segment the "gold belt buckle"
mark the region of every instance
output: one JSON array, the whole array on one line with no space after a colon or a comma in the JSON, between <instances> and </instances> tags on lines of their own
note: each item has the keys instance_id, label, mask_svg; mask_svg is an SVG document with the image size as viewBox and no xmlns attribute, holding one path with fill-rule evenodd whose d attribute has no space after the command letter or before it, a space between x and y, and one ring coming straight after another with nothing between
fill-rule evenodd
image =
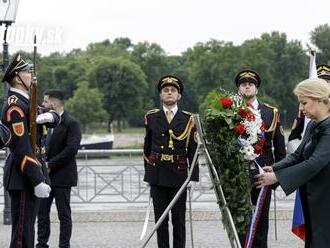
<instances>
[{"instance_id":1,"label":"gold belt buckle","mask_svg":"<svg viewBox=\"0 0 330 248\"><path fill-rule=\"evenodd\" d=\"M163 154L161 154L161 161L171 161L173 163L174 162L173 155Z\"/></svg>"}]
</instances>

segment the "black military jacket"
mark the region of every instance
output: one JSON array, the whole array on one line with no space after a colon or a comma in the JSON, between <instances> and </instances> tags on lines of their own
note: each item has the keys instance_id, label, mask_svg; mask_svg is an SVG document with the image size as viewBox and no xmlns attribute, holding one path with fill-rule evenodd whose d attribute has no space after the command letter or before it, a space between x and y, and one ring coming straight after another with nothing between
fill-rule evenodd
<instances>
[{"instance_id":1,"label":"black military jacket","mask_svg":"<svg viewBox=\"0 0 330 248\"><path fill-rule=\"evenodd\" d=\"M305 115L299 110L297 115L292 126L291 132L288 138L288 141L290 141L294 139L298 139L301 140L302 138L302 134L304 130L305 120Z\"/></svg>"},{"instance_id":2,"label":"black military jacket","mask_svg":"<svg viewBox=\"0 0 330 248\"><path fill-rule=\"evenodd\" d=\"M278 113L277 109L261 102L259 102L259 108L261 113L261 117L265 124L265 143L261 155L257 159L258 164L262 167L265 166L271 166L275 162L279 161L285 157L286 155L285 143L285 139L283 129L280 123L279 113Z\"/></svg>"},{"instance_id":3,"label":"black military jacket","mask_svg":"<svg viewBox=\"0 0 330 248\"><path fill-rule=\"evenodd\" d=\"M7 190L32 190L34 186L35 186L42 182L46 181L47 177L45 165L43 158L44 151L43 146L45 130L45 125L37 125L37 151L33 151L29 134L29 100L22 94L14 90L10 90L8 93L8 102L3 106L2 113L2 123L10 129L12 136L8 145L10 152L6 160L4 171L4 185ZM60 120L59 114L52 112L55 122L53 123L48 123L47 126L54 126L58 124ZM40 108L39 111L43 112L46 110Z\"/></svg>"},{"instance_id":4,"label":"black military jacket","mask_svg":"<svg viewBox=\"0 0 330 248\"><path fill-rule=\"evenodd\" d=\"M196 131L191 113L186 112L179 109L169 124L163 110L156 109L148 112L145 116L145 124L146 132L144 146L144 159L145 173L144 180L152 185L155 185L169 187L180 187L187 178L187 171L195 153L197 145L195 135L196 137ZM198 181L199 175L199 170L198 165L196 165L191 178L192 181ZM174 134L170 135L171 131Z\"/></svg>"}]
</instances>

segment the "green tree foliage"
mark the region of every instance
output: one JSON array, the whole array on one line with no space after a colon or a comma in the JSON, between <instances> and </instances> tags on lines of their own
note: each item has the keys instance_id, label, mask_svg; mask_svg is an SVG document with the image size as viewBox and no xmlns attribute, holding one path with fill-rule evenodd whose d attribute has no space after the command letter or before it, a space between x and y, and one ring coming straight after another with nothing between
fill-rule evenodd
<instances>
[{"instance_id":1,"label":"green tree foliage","mask_svg":"<svg viewBox=\"0 0 330 248\"><path fill-rule=\"evenodd\" d=\"M135 63L123 58L107 59L109 58L100 58L91 70L89 77L89 81L93 83L93 85L101 89L104 94L104 105L110 116L110 121L117 120L120 128L123 121L129 121L133 124L143 123L142 120L144 110L143 107L144 96L147 89L147 84L145 79L145 75L139 66Z\"/></svg>"},{"instance_id":2,"label":"green tree foliage","mask_svg":"<svg viewBox=\"0 0 330 248\"><path fill-rule=\"evenodd\" d=\"M75 49L66 54L57 52L42 57L38 53L37 60L38 85L39 103L45 90L51 88L59 88L63 90L66 99L72 97L79 81L88 81L92 86L101 90L104 94L103 106L108 112L110 120L127 121L133 125L141 125L144 112L151 108L158 107L160 103L159 96L156 86L160 77L166 74L173 74L178 76L183 80L185 87L184 93L179 105L188 111L197 112L209 92L220 87L228 90L235 91L234 77L239 70L248 67L256 70L262 78L262 82L259 92L259 97L268 102L277 106L282 114L287 113L286 119L288 126L297 110L297 101L292 91L296 83L308 77L308 56L299 41L289 41L284 33L273 32L263 34L258 38L247 40L240 45L217 40L210 40L204 43L200 42L180 55L172 56L168 55L160 45L146 41L133 44L129 38L123 37L117 38L112 41L106 40L89 44L85 50ZM330 27L327 23L316 27L311 33L311 41L318 48L317 63L330 63ZM23 57L32 62L33 54L20 51Z\"/></svg>"},{"instance_id":3,"label":"green tree foliage","mask_svg":"<svg viewBox=\"0 0 330 248\"><path fill-rule=\"evenodd\" d=\"M140 42L134 46L131 55L133 61L141 67L146 76L146 81L148 85L148 90L145 96L146 101L144 101L146 109L152 108L158 105L159 101L159 95L156 86L160 77L165 74L172 72L168 68L167 61L167 57L164 50L157 44L154 43L150 44L147 42Z\"/></svg>"},{"instance_id":4,"label":"green tree foliage","mask_svg":"<svg viewBox=\"0 0 330 248\"><path fill-rule=\"evenodd\" d=\"M319 48L321 52L317 57L318 62L319 64L323 63L328 64L330 63L330 28L329 24L325 24L317 27L311 32L311 40L313 44Z\"/></svg>"},{"instance_id":5,"label":"green tree foliage","mask_svg":"<svg viewBox=\"0 0 330 248\"><path fill-rule=\"evenodd\" d=\"M103 95L98 88L90 88L88 81L82 81L77 83L78 88L74 91L74 95L65 103L65 108L71 113L75 116L80 123L84 132L85 132L89 124L94 123L98 123L103 122L107 120L107 113L103 107Z\"/></svg>"}]
</instances>

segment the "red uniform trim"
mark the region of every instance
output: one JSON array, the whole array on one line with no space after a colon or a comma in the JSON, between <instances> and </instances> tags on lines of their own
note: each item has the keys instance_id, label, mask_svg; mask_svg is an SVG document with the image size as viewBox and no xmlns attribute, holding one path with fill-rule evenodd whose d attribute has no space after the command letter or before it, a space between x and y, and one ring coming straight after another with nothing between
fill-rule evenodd
<instances>
[{"instance_id":1,"label":"red uniform trim","mask_svg":"<svg viewBox=\"0 0 330 248\"><path fill-rule=\"evenodd\" d=\"M24 117L24 113L22 109L20 107L16 106L13 106L9 108L7 112L7 121L11 121L11 115L13 111L14 113L14 111L18 113L22 118Z\"/></svg>"},{"instance_id":2,"label":"red uniform trim","mask_svg":"<svg viewBox=\"0 0 330 248\"><path fill-rule=\"evenodd\" d=\"M38 164L37 160L36 160L33 158L26 155L25 155L22 162L20 167L22 172L23 172L25 165L26 167L26 162L29 161L36 164L37 166Z\"/></svg>"},{"instance_id":3,"label":"red uniform trim","mask_svg":"<svg viewBox=\"0 0 330 248\"><path fill-rule=\"evenodd\" d=\"M16 248L22 248L23 246L23 234L24 230L25 214L25 208L26 196L26 192L21 192L20 206L19 215L18 233L17 243L16 244Z\"/></svg>"}]
</instances>

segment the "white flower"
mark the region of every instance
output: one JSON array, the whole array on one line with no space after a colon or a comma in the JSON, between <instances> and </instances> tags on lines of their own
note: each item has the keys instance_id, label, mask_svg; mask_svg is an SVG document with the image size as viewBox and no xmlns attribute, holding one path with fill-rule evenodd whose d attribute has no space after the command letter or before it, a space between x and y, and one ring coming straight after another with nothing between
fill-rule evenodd
<instances>
[{"instance_id":1,"label":"white flower","mask_svg":"<svg viewBox=\"0 0 330 248\"><path fill-rule=\"evenodd\" d=\"M238 143L241 147L240 151L243 155L244 159L248 160L252 160L256 159L259 155L254 153L254 150L253 145L255 144L259 141L260 137L262 122L260 111L261 110L256 110L250 107L248 107L249 111L254 115L254 120L250 121L246 119L245 119L240 123L244 125L246 130L244 135L239 137L238 139Z\"/></svg>"}]
</instances>

